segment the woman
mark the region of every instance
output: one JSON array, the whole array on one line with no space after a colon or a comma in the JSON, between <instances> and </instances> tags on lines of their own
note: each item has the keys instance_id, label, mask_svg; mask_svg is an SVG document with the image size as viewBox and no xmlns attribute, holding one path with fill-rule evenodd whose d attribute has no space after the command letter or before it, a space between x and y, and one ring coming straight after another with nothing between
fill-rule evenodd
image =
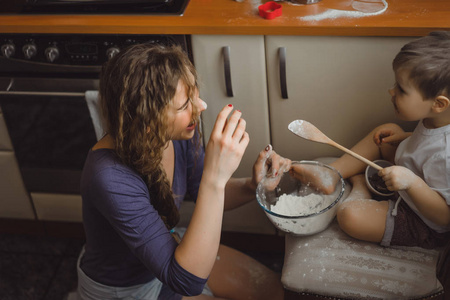
<instances>
[{"instance_id":1,"label":"woman","mask_svg":"<svg viewBox=\"0 0 450 300\"><path fill-rule=\"evenodd\" d=\"M192 64L180 48L146 45L136 45L124 50L103 67L100 82L100 100L107 134L90 151L85 164L81 186L83 201L83 217L86 234L85 252L80 256L78 272L79 280L78 292L81 299L183 299L187 296L197 299L283 299L283 289L278 275L248 256L220 244L220 236L223 211L254 200L256 185L268 171L273 175L290 169L290 161L279 156L269 146L261 152L254 166L252 178L235 179L230 177L238 166L249 141L242 113L231 105L225 106L218 116L205 151L202 147L196 130L201 112L206 109L206 104L198 96L196 72ZM171 234L179 219L178 209L185 195L197 200L189 226L180 242Z\"/></svg>"}]
</instances>

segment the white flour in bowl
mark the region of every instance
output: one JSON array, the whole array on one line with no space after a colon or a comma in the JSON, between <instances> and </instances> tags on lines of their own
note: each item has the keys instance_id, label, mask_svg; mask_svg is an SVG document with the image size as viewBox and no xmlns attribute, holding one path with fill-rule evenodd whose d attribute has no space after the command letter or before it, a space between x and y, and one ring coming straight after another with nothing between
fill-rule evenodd
<instances>
[{"instance_id":1,"label":"white flour in bowl","mask_svg":"<svg viewBox=\"0 0 450 300\"><path fill-rule=\"evenodd\" d=\"M297 196L284 194L279 197L279 199L275 205L271 205L271 211L278 214L288 216L305 216L319 212L329 206L333 202L334 198L330 195L310 194L303 196ZM336 210L336 205L334 207L321 214L311 216L304 218L298 217L300 218L289 219L267 214L271 220L280 230L297 235L308 235L317 233L325 229L334 218Z\"/></svg>"},{"instance_id":2,"label":"white flour in bowl","mask_svg":"<svg viewBox=\"0 0 450 300\"><path fill-rule=\"evenodd\" d=\"M310 194L305 196L299 196L284 194L279 197L279 200L274 204L276 205L271 205L271 211L278 214L288 216L302 216L307 215L318 212L325 208L329 205L328 201L324 201L323 195L314 194Z\"/></svg>"}]
</instances>

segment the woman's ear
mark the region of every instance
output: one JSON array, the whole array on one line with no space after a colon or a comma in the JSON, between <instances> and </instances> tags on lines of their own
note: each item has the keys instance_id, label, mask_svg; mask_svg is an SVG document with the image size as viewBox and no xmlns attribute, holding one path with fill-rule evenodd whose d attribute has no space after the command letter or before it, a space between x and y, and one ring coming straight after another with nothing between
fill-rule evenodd
<instances>
[{"instance_id":1,"label":"woman's ear","mask_svg":"<svg viewBox=\"0 0 450 300\"><path fill-rule=\"evenodd\" d=\"M441 95L439 95L439 96L435 98L434 103L432 108L436 113L440 113L448 109L450 105L450 100L448 97Z\"/></svg>"}]
</instances>

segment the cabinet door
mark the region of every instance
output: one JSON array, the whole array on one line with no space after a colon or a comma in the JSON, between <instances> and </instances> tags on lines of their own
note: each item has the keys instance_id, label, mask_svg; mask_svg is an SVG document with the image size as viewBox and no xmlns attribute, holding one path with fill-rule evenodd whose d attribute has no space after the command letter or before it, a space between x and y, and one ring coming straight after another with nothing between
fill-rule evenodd
<instances>
[{"instance_id":1,"label":"cabinet door","mask_svg":"<svg viewBox=\"0 0 450 300\"><path fill-rule=\"evenodd\" d=\"M82 199L80 195L62 194L36 193L30 193L36 212L38 220L45 221L53 221L76 222L82 222Z\"/></svg>"},{"instance_id":2,"label":"cabinet door","mask_svg":"<svg viewBox=\"0 0 450 300\"><path fill-rule=\"evenodd\" d=\"M4 150L13 151L13 148L9 135L4 119L3 114L0 106L0 150Z\"/></svg>"},{"instance_id":3,"label":"cabinet door","mask_svg":"<svg viewBox=\"0 0 450 300\"><path fill-rule=\"evenodd\" d=\"M304 36L267 36L266 41L266 49L269 91L270 122L272 143L279 153L294 160L309 159L327 156L341 156L342 152L328 145L311 142L295 136L287 128L289 123L296 119L304 119L314 124L327 136L343 146L351 147L377 125L387 122L396 122L409 131L415 124L400 123L395 118L388 90L394 83L394 76L391 65L393 59L403 45L412 39L396 37L326 37ZM284 48L286 53L286 71L287 99L282 99L280 79L280 48Z\"/></svg>"},{"instance_id":4,"label":"cabinet door","mask_svg":"<svg viewBox=\"0 0 450 300\"><path fill-rule=\"evenodd\" d=\"M270 142L265 63L264 36L236 36L192 35L192 47L194 62L199 75L200 85L200 96L208 105L208 109L202 113L204 142L207 143L219 111L228 104L233 104L235 108L242 111L242 117L246 120L247 130L250 136L250 142L239 168L233 176L239 177L251 175L253 165L259 152ZM227 55L224 50L228 48L230 73L228 79L226 73L226 64ZM227 80L231 80L232 95L227 94Z\"/></svg>"},{"instance_id":5,"label":"cabinet door","mask_svg":"<svg viewBox=\"0 0 450 300\"><path fill-rule=\"evenodd\" d=\"M0 188L0 218L31 219L35 219L34 212L31 203L29 195L25 188L22 178L13 149L5 122L0 107Z\"/></svg>"},{"instance_id":6,"label":"cabinet door","mask_svg":"<svg viewBox=\"0 0 450 300\"><path fill-rule=\"evenodd\" d=\"M226 104L233 104L235 108L242 111L247 124L247 131L250 136L250 142L239 168L233 176L236 177L251 176L253 165L260 151L270 143L268 107L266 80L264 36L232 36L192 35L192 47L194 62L199 75L200 87L200 97L209 104L207 110L202 113L204 142L207 143L218 113ZM224 214L223 231L239 231L257 233L273 234L277 232L255 200L245 205ZM225 70L227 52L223 49L228 49L231 84L233 95L227 94L227 86Z\"/></svg>"},{"instance_id":7,"label":"cabinet door","mask_svg":"<svg viewBox=\"0 0 450 300\"><path fill-rule=\"evenodd\" d=\"M13 151L0 151L0 218L29 219L35 219L35 215L31 203L29 195L25 188L16 159Z\"/></svg>"}]
</instances>

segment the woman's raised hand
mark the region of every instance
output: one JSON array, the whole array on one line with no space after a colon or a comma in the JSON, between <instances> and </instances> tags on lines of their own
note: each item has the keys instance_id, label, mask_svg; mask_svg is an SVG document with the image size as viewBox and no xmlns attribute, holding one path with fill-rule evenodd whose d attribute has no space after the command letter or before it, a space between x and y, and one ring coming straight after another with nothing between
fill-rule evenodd
<instances>
[{"instance_id":1,"label":"woman's raised hand","mask_svg":"<svg viewBox=\"0 0 450 300\"><path fill-rule=\"evenodd\" d=\"M203 178L211 184L218 184L222 187L224 187L234 172L238 167L241 161L243 155L249 142L249 134L245 131L246 127L246 121L241 118L242 113L238 110L233 111L233 107L231 104L224 107L218 115L205 151Z\"/></svg>"}]
</instances>

